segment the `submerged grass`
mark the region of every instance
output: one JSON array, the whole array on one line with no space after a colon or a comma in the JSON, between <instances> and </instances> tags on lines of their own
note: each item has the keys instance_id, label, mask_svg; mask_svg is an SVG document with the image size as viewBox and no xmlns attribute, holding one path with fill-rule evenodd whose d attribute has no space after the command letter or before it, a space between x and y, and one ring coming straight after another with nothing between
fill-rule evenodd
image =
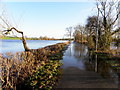
<instances>
[{"instance_id":1,"label":"submerged grass","mask_svg":"<svg viewBox=\"0 0 120 90\"><path fill-rule=\"evenodd\" d=\"M96 68L98 73L104 77L108 77L107 78L111 77L111 73L115 73L117 76L119 74L120 68L120 58L117 53L117 55L115 54L110 53L112 52L107 53L109 52L97 52L91 51L90 54L90 60L91 60L93 65L95 66L92 66ZM97 67L96 65L97 63ZM113 71L110 71L111 70Z\"/></svg>"}]
</instances>

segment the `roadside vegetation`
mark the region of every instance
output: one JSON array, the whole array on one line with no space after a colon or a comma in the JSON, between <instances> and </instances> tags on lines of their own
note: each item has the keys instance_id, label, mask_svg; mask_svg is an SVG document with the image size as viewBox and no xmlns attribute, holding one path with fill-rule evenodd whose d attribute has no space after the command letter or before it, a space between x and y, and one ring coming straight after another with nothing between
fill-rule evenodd
<instances>
[{"instance_id":1,"label":"roadside vegetation","mask_svg":"<svg viewBox=\"0 0 120 90\"><path fill-rule=\"evenodd\" d=\"M1 70L0 74L1 86L2 89L11 89L15 90L27 89L33 90L34 89L41 89L39 88L46 89L51 89L55 87L55 85L56 85L61 73L61 69L60 66L62 65L60 61L58 60L62 59L63 53L69 43L70 42L66 43L59 43L54 45L48 46L44 48L38 49L34 49L30 51L26 52L18 52L14 54L10 53L6 53L3 58L2 54L0 57L0 64Z\"/></svg>"}]
</instances>

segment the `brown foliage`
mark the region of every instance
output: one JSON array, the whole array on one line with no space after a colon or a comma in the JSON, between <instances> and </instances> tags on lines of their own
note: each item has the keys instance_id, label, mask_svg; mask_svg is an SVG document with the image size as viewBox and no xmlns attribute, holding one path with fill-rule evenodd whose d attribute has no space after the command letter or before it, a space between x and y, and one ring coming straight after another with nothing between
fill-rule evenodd
<instances>
[{"instance_id":1,"label":"brown foliage","mask_svg":"<svg viewBox=\"0 0 120 90\"><path fill-rule=\"evenodd\" d=\"M20 83L24 82L25 79L30 76L34 74L33 73L37 72L38 68L39 70L42 65L45 65L46 61L50 60L46 57L49 56L58 52L63 49L64 46L70 43L68 42L66 43L61 43L54 45L48 46L44 48L38 49L34 49L28 52L18 52L14 54L10 53L7 53L5 54L6 58L1 55L0 56L0 79L2 84L2 88L9 89L16 89L16 85L20 84Z\"/></svg>"}]
</instances>

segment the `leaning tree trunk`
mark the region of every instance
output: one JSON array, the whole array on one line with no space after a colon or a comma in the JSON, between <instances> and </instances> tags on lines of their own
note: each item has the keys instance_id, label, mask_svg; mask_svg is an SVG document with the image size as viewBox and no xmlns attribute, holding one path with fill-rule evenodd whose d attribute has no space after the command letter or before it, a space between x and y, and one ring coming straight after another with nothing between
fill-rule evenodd
<instances>
[{"instance_id":1,"label":"leaning tree trunk","mask_svg":"<svg viewBox=\"0 0 120 90\"><path fill-rule=\"evenodd\" d=\"M8 30L4 30L7 32L4 34L8 34L10 31L14 30L19 33L22 34L22 41L25 51L30 51L30 50L27 45L26 40L22 31L17 30L17 29L13 27Z\"/></svg>"},{"instance_id":2,"label":"leaning tree trunk","mask_svg":"<svg viewBox=\"0 0 120 90\"><path fill-rule=\"evenodd\" d=\"M23 34L22 35L22 41L25 51L30 51L30 50L27 45L26 40Z\"/></svg>"}]
</instances>

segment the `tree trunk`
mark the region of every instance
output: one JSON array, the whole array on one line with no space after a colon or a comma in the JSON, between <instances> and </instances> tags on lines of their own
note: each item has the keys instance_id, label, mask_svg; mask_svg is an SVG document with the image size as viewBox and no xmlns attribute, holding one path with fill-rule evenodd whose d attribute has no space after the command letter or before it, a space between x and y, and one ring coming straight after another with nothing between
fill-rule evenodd
<instances>
[{"instance_id":1,"label":"tree trunk","mask_svg":"<svg viewBox=\"0 0 120 90\"><path fill-rule=\"evenodd\" d=\"M26 40L23 34L22 35L22 40L25 51L30 51L30 50L27 45Z\"/></svg>"},{"instance_id":2,"label":"tree trunk","mask_svg":"<svg viewBox=\"0 0 120 90\"><path fill-rule=\"evenodd\" d=\"M13 27L8 30L4 30L7 32L4 34L8 34L10 31L14 30L19 33L22 34L22 41L25 51L30 51L30 50L27 45L26 40L22 31L17 30L17 29Z\"/></svg>"}]
</instances>

